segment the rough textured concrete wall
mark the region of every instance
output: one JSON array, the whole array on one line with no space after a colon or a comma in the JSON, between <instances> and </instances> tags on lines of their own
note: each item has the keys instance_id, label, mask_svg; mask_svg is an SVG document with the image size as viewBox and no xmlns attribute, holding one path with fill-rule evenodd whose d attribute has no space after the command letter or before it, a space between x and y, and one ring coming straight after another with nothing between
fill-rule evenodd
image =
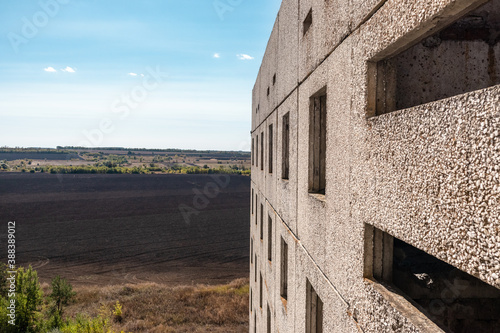
<instances>
[{"instance_id":1,"label":"rough textured concrete wall","mask_svg":"<svg viewBox=\"0 0 500 333\"><path fill-rule=\"evenodd\" d=\"M387 87L393 85L394 96L391 96L395 110L406 108L426 103L495 85L500 83L500 40L499 36L500 26L500 9L497 1L490 2L476 10L469 13L438 33L426 39L398 55L384 62L387 69L393 75L389 75Z\"/></svg>"},{"instance_id":2,"label":"rough textured concrete wall","mask_svg":"<svg viewBox=\"0 0 500 333\"><path fill-rule=\"evenodd\" d=\"M445 40L439 42L439 45L428 46L424 43L419 44L397 57L395 66L397 75L394 81L398 87L396 91L396 109L398 110L430 102L471 91L482 89L500 83L500 43L492 47L483 41L451 41ZM458 73L454 68L462 68ZM484 66L486 61L489 66Z\"/></svg>"},{"instance_id":3,"label":"rough textured concrete wall","mask_svg":"<svg viewBox=\"0 0 500 333\"><path fill-rule=\"evenodd\" d=\"M297 211L297 146L298 142L297 129L298 118L297 91L294 91L280 106L277 111L277 131L276 140L277 144L276 157L277 174L276 179L276 204L274 207L278 214L292 231L297 235L297 219L296 217ZM283 128L282 127L283 116L288 113L289 115L289 163L289 179L283 179L282 174L283 138L282 135Z\"/></svg>"},{"instance_id":4,"label":"rough textured concrete wall","mask_svg":"<svg viewBox=\"0 0 500 333\"><path fill-rule=\"evenodd\" d=\"M299 51L298 53L299 41L298 37L299 29L298 13L299 4L298 0L283 1L278 17L279 21L278 29L279 29L278 51L277 71L277 80L278 88L276 93L278 104L282 103L286 98L290 94L294 91L297 86L299 81L298 77L299 65L298 67Z\"/></svg>"},{"instance_id":5,"label":"rough textured concrete wall","mask_svg":"<svg viewBox=\"0 0 500 333\"><path fill-rule=\"evenodd\" d=\"M273 112L265 121L266 137L265 141L266 143L266 163L264 168L266 175L266 198L270 205L274 207L276 206L276 176L278 172L277 168L278 166L276 162L277 146L277 136L278 132L277 112ZM269 141L269 128L272 124L272 133L273 137L272 148L272 159L270 159L269 148L270 150ZM270 169L270 162L272 165L272 169Z\"/></svg>"},{"instance_id":6,"label":"rough textured concrete wall","mask_svg":"<svg viewBox=\"0 0 500 333\"><path fill-rule=\"evenodd\" d=\"M389 286L365 277L365 225L372 225L500 289L500 140L499 86L484 88L497 82L475 85L474 78L492 77L491 62L498 63L498 44L493 46L494 61L491 60L491 45L475 41L460 42L444 41L430 51L420 42L486 1L463 0L397 0L377 1L285 0L282 4L254 90L252 113L252 138L259 136L259 166L252 167L252 186L266 206L264 242L260 242L260 219L255 226L253 215L251 226L258 266L268 287L264 298L272 310L272 332L305 332L306 280L310 282L324 303L324 332L440 332L440 328ZM308 194L309 136L309 98L325 86L327 97L326 195ZM399 58L400 74L399 95L411 101L396 107L406 109L374 117L377 95L376 62L394 57L415 44L413 49ZM286 307L279 294L280 272L279 245L282 236L289 245L289 291ZM281 179L282 116L290 111L290 180ZM267 132L269 123L274 123L273 175L268 173L266 140L264 171L260 170L260 132ZM436 74L455 78L446 88L449 98L441 99L442 95L431 96L415 92L434 78ZM251 274L252 301L257 312L258 332L266 332L267 308L258 309L258 285ZM270 265L267 260L267 213L273 216L273 260ZM421 71L434 59L446 59L444 68L438 62L433 76ZM312 23L307 33L303 34L303 21L312 9ZM419 68L408 66L415 55L428 62ZM457 48L473 50L470 58L461 53L453 58ZM461 71L465 63L474 65L475 71ZM253 332L253 311L250 315L250 331ZM275 90L271 80L276 72ZM431 90L435 92L441 87L436 84ZM460 86L454 93L453 84ZM418 79L409 81L406 76Z\"/></svg>"},{"instance_id":7,"label":"rough textured concrete wall","mask_svg":"<svg viewBox=\"0 0 500 333\"><path fill-rule=\"evenodd\" d=\"M296 261L298 241L290 231L283 221L277 215L276 234L276 261L275 265L279 267L280 246L282 238L288 245L288 257L289 261L288 268L288 296L285 301L280 295L281 270L277 268L275 280L275 289L277 292L273 295L273 299L275 310L275 324L274 331L285 332L295 332L295 319L297 311L297 296L296 287L299 275L297 274Z\"/></svg>"},{"instance_id":8,"label":"rough textured concrete wall","mask_svg":"<svg viewBox=\"0 0 500 333\"><path fill-rule=\"evenodd\" d=\"M372 137L370 141L373 176L369 192L374 204L370 210L371 223L391 231L393 235L410 243L457 267L490 283L500 287L500 279L493 277L500 261L500 239L498 219L500 215L498 173L500 155L500 136L490 128L500 129L500 86L483 90L479 93L474 92L370 119Z\"/></svg>"}]
</instances>

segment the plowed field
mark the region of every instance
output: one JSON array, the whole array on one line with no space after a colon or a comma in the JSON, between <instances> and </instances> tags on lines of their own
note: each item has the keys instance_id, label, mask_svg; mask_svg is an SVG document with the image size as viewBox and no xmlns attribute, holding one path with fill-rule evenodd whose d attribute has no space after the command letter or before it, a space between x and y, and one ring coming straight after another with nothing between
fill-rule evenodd
<instances>
[{"instance_id":1,"label":"plowed field","mask_svg":"<svg viewBox=\"0 0 500 333\"><path fill-rule=\"evenodd\" d=\"M7 221L16 221L16 262L21 265L31 264L37 269L41 281L48 281L57 275L67 278L73 285L107 285L150 281L170 284L213 283L222 283L248 275L249 229L249 190L250 178L245 176L171 175L67 175L8 173L0 173L0 259L5 263L7 259ZM188 219L183 216L181 209L190 213Z\"/></svg>"}]
</instances>

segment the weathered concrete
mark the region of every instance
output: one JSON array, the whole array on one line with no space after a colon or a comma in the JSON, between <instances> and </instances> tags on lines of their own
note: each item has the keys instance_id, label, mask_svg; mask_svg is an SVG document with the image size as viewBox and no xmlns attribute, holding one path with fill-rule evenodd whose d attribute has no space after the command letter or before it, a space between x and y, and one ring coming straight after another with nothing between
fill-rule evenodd
<instances>
[{"instance_id":1,"label":"weathered concrete","mask_svg":"<svg viewBox=\"0 0 500 333\"><path fill-rule=\"evenodd\" d=\"M500 0L487 1L455 0L370 0L283 0L253 92L252 139L259 137L259 164L252 167L252 188L264 206L264 238L260 241L260 211L251 217L251 228L258 267L251 265L252 308L250 315L250 332L254 332L254 316L257 315L257 332L267 332L267 306L271 309L271 332L306 332L306 284L308 280L323 303L323 332L441 332L432 318L392 284L390 263L377 257L377 241L367 239L371 226L394 237L463 271L470 285L476 285L473 276L494 287L500 288L500 52ZM310 98L324 87L327 95L326 180L325 194L309 194L309 122ZM290 179L282 179L282 116L290 114ZM288 243L288 298L285 302L280 295L280 237ZM273 173L268 170L268 131L273 123ZM268 262L268 215L273 219L273 260ZM259 279L255 282L254 271L262 273L264 282L263 309L259 308ZM482 297L478 288L457 294L457 298L469 296ZM373 261L380 261L379 266L382 283L373 277ZM310 11L313 21L304 35L303 22ZM264 133L264 170L261 170L261 133ZM386 256L399 255L387 247Z\"/></svg>"}]
</instances>

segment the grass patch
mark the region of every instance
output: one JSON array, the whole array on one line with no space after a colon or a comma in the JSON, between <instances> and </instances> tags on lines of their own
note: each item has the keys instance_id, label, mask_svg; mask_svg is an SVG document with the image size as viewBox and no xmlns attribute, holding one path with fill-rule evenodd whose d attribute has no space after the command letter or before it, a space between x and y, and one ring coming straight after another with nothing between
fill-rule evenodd
<instances>
[{"instance_id":1,"label":"grass patch","mask_svg":"<svg viewBox=\"0 0 500 333\"><path fill-rule=\"evenodd\" d=\"M248 331L248 279L237 279L228 284L212 286L204 285L171 287L153 283L99 287L84 287L76 288L77 295L75 303L67 307L65 318L76 318L78 314L93 317L98 317L103 307L113 309L118 301L122 306L121 320L111 323L112 331L139 332L239 332Z\"/></svg>"}]
</instances>

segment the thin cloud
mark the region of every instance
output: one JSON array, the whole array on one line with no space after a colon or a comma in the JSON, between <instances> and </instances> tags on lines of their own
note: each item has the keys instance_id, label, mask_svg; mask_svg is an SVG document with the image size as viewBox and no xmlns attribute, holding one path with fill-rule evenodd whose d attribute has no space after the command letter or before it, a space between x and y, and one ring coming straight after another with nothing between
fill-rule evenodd
<instances>
[{"instance_id":1,"label":"thin cloud","mask_svg":"<svg viewBox=\"0 0 500 333\"><path fill-rule=\"evenodd\" d=\"M57 72L57 70L52 67L48 67L43 69L45 70L43 71L50 72Z\"/></svg>"},{"instance_id":2,"label":"thin cloud","mask_svg":"<svg viewBox=\"0 0 500 333\"><path fill-rule=\"evenodd\" d=\"M220 54L218 53L214 53L213 57L216 58L220 58Z\"/></svg>"},{"instance_id":3,"label":"thin cloud","mask_svg":"<svg viewBox=\"0 0 500 333\"><path fill-rule=\"evenodd\" d=\"M238 59L243 60L252 60L255 58L251 56L246 54L237 54Z\"/></svg>"},{"instance_id":4,"label":"thin cloud","mask_svg":"<svg viewBox=\"0 0 500 333\"><path fill-rule=\"evenodd\" d=\"M139 74L133 73L132 72L127 74L130 76L134 76L134 77L138 75Z\"/></svg>"},{"instance_id":5,"label":"thin cloud","mask_svg":"<svg viewBox=\"0 0 500 333\"><path fill-rule=\"evenodd\" d=\"M62 71L71 73L75 73L76 71L72 68L68 66L64 69L61 69Z\"/></svg>"}]
</instances>

